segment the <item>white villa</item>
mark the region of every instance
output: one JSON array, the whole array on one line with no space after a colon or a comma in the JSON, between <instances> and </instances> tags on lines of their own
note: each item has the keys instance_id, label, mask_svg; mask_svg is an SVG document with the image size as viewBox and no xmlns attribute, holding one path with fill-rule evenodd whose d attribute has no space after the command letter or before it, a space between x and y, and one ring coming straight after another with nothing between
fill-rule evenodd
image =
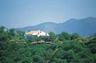
<instances>
[{"instance_id":1,"label":"white villa","mask_svg":"<svg viewBox=\"0 0 96 63\"><path fill-rule=\"evenodd\" d=\"M43 31L38 30L36 31L32 31L24 33L27 35L37 35L38 37L41 36L49 36L49 34Z\"/></svg>"}]
</instances>

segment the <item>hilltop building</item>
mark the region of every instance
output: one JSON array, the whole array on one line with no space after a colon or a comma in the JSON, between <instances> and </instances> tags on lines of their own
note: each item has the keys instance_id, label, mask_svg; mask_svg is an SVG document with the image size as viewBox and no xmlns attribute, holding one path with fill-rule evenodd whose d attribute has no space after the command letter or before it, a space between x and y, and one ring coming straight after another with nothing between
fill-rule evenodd
<instances>
[{"instance_id":1,"label":"hilltop building","mask_svg":"<svg viewBox=\"0 0 96 63\"><path fill-rule=\"evenodd\" d=\"M37 30L38 31L34 31L26 32L25 35L35 35L39 37L40 36L49 36L49 34L43 31Z\"/></svg>"}]
</instances>

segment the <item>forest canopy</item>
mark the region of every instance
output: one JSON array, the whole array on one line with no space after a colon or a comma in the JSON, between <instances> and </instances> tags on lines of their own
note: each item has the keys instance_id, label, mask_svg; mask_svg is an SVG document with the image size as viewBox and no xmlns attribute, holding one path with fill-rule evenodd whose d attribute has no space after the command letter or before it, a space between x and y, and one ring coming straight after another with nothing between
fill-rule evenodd
<instances>
[{"instance_id":1,"label":"forest canopy","mask_svg":"<svg viewBox=\"0 0 96 63\"><path fill-rule=\"evenodd\" d=\"M33 36L27 36L26 37L25 32L18 31L14 29L7 29L6 27L2 26L0 28L0 63L96 63L96 34L91 35L86 37L83 37L81 36L77 33L70 34L66 32L63 32L59 34L58 35L53 32L51 32L50 31L49 36L39 36L41 37Z\"/></svg>"}]
</instances>

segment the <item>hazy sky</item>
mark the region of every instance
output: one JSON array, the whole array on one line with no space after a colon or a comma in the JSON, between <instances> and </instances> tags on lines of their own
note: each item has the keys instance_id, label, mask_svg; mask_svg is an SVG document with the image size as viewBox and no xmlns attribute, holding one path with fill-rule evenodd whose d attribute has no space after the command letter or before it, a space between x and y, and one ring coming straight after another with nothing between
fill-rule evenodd
<instances>
[{"instance_id":1,"label":"hazy sky","mask_svg":"<svg viewBox=\"0 0 96 63\"><path fill-rule=\"evenodd\" d=\"M68 19L73 18L77 18L92 17L96 17L96 0L0 0L0 25L3 25L9 27L7 28L14 27L22 27L35 25L43 22L55 22L60 23L58 22L63 22Z\"/></svg>"}]
</instances>

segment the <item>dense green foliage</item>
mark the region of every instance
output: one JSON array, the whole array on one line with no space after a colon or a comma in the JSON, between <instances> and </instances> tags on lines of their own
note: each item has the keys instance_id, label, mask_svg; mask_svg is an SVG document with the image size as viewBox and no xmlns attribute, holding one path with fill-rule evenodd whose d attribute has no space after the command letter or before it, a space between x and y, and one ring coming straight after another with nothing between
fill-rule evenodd
<instances>
[{"instance_id":1,"label":"dense green foliage","mask_svg":"<svg viewBox=\"0 0 96 63\"><path fill-rule=\"evenodd\" d=\"M45 37L29 36L25 36L24 33L25 32L17 31L14 29L7 29L4 27L0 27L0 63L96 63L96 34L92 35L88 37L82 37L75 33L73 34L69 34L65 32L60 33L62 34L57 35L53 32L50 32L49 34L50 36ZM32 43L37 42L34 44Z\"/></svg>"}]
</instances>

